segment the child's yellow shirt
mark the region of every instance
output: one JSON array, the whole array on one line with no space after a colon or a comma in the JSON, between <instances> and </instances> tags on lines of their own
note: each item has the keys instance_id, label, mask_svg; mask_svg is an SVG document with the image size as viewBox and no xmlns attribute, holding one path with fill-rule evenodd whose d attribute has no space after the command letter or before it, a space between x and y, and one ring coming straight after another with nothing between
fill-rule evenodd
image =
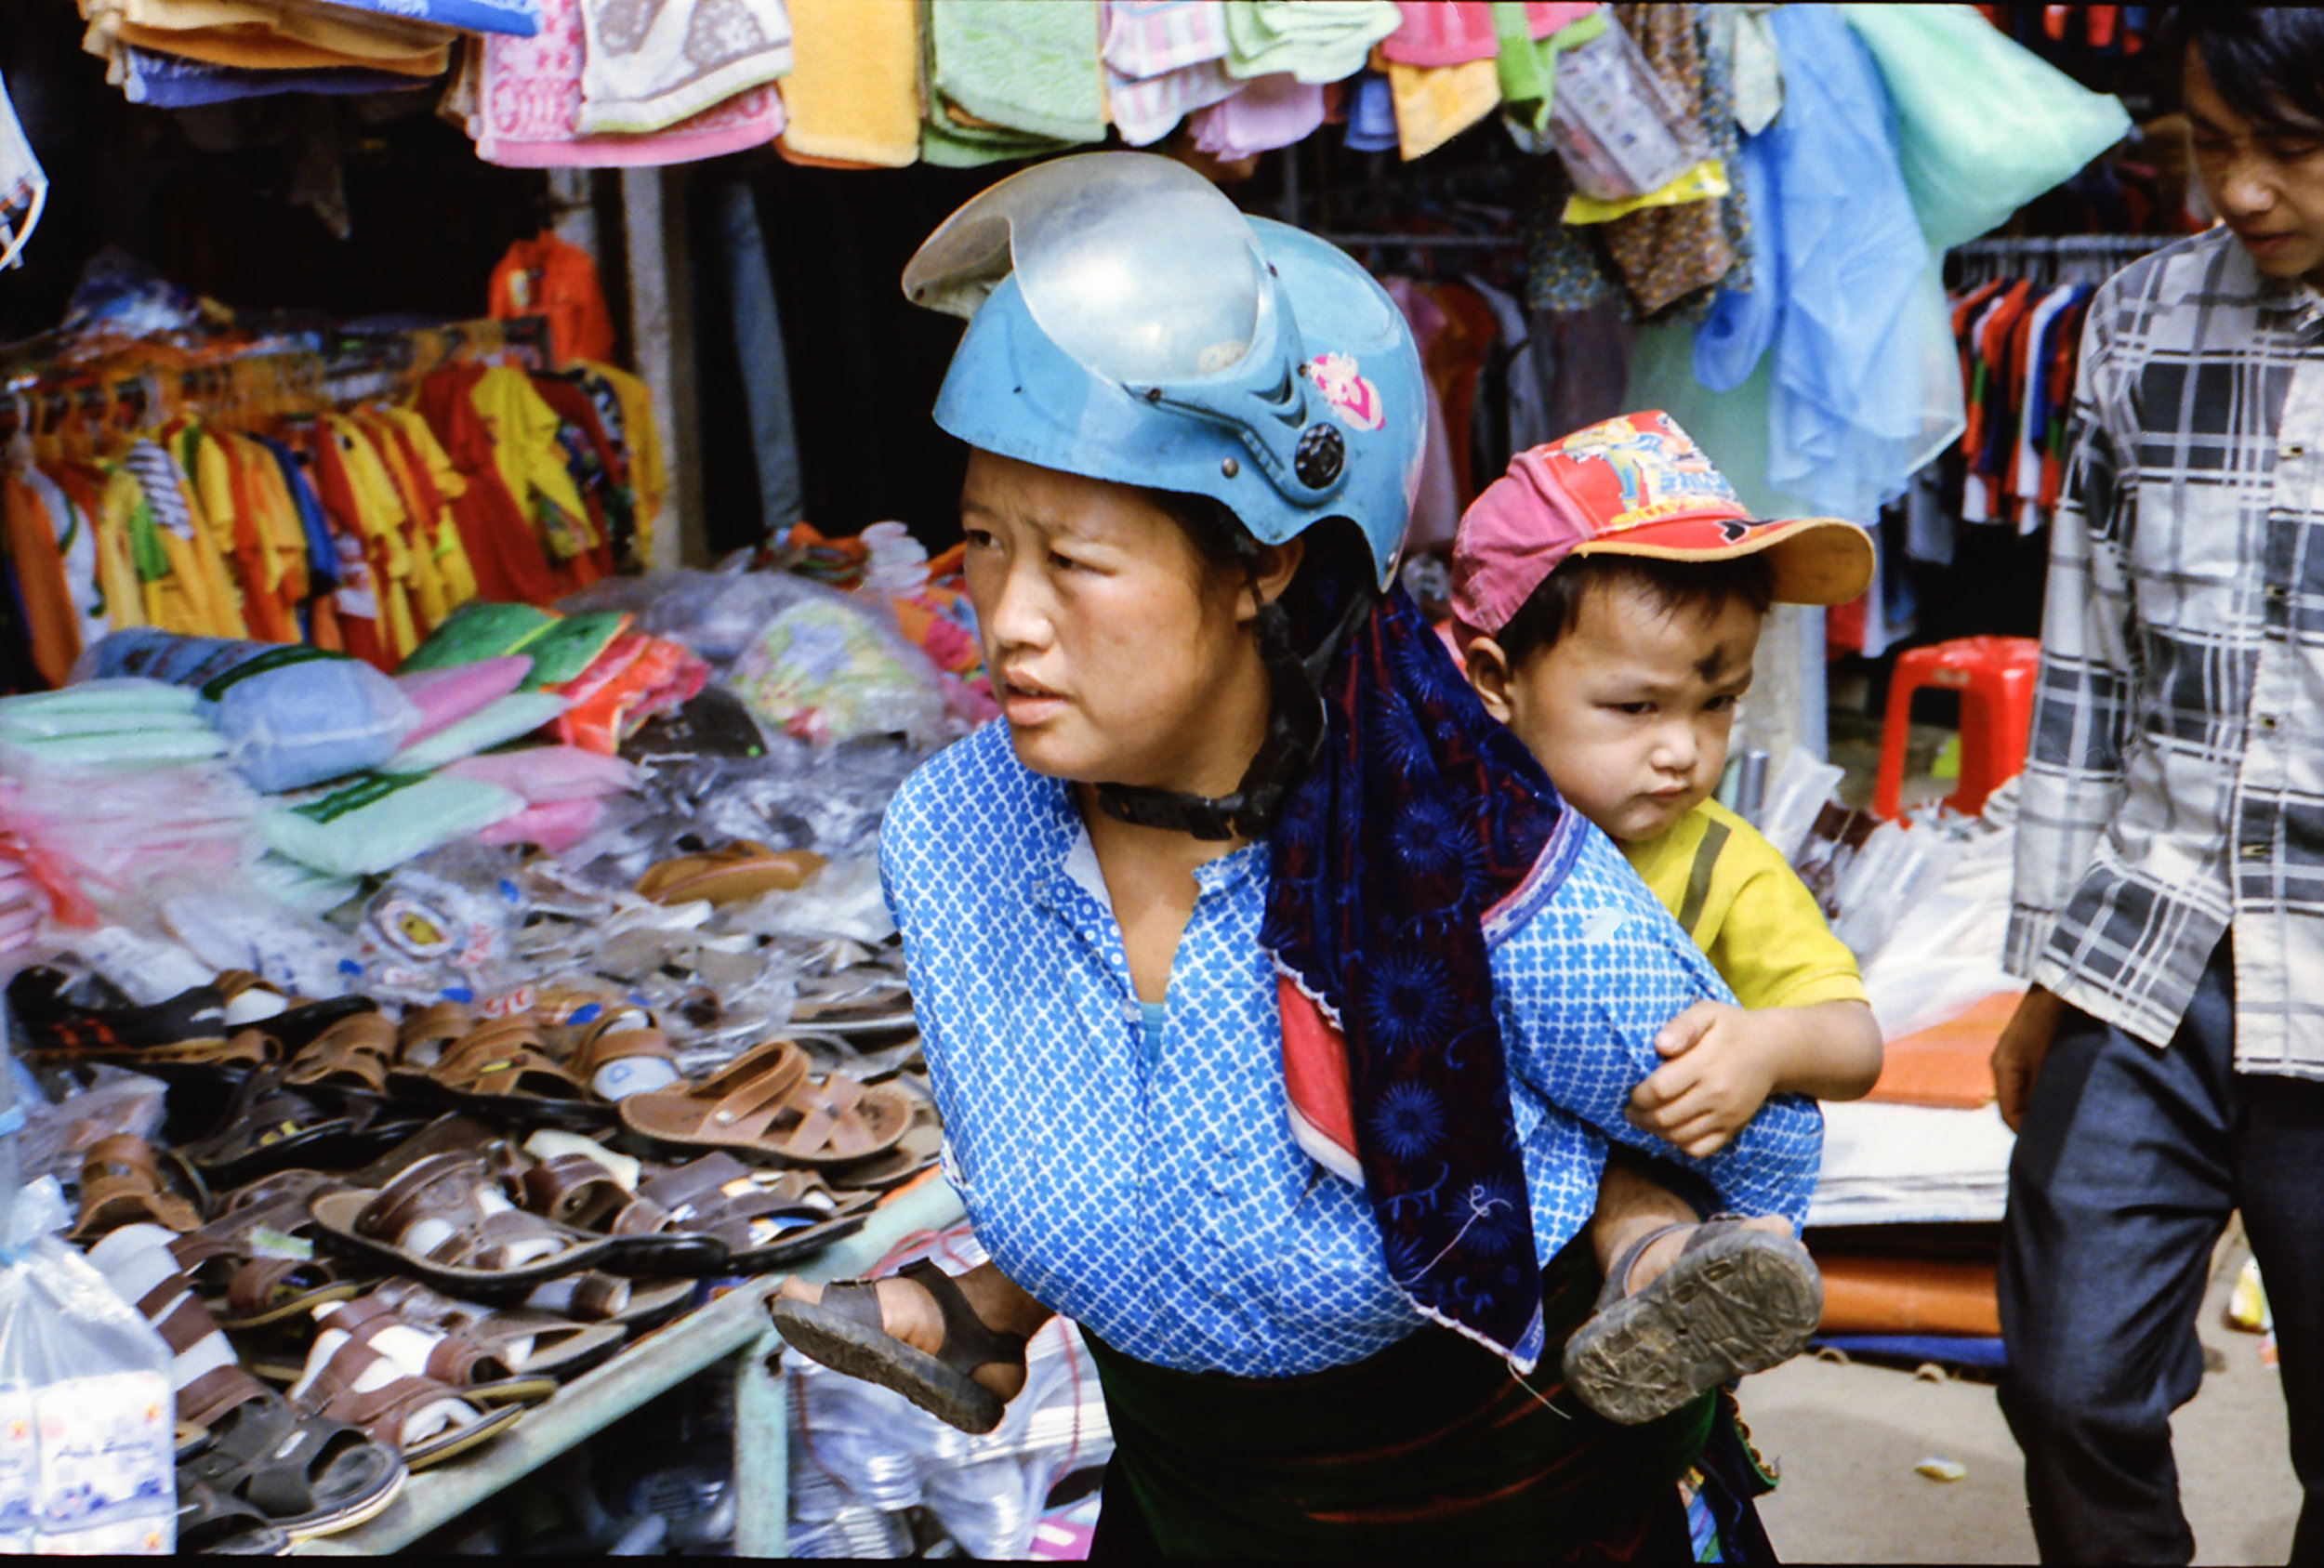
<instances>
[{"instance_id":1,"label":"child's yellow shirt","mask_svg":"<svg viewBox=\"0 0 2324 1568\"><path fill-rule=\"evenodd\" d=\"M1746 1008L1798 1007L1831 1000L1868 1000L1853 953L1833 937L1813 896L1776 849L1747 822L1709 798L1657 837L1620 845L1632 866L1705 954Z\"/></svg>"}]
</instances>

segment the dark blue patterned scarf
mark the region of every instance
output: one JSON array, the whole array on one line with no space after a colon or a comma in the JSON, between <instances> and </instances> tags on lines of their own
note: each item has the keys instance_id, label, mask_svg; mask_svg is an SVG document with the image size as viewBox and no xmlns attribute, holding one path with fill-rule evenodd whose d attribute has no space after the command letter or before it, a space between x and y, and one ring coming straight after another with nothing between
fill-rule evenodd
<instances>
[{"instance_id":1,"label":"dark blue patterned scarf","mask_svg":"<svg viewBox=\"0 0 2324 1568\"><path fill-rule=\"evenodd\" d=\"M1273 829L1272 877L1261 939L1283 972L1287 1083L1301 1142L1327 1166L1363 1182L1381 1229L1387 1271L1420 1311L1531 1369L1541 1352L1540 1275L1486 943L1487 929L1523 919L1562 878L1580 840L1541 767L1522 743L1485 710L1443 644L1399 586L1354 628L1324 683L1329 722L1321 750Z\"/></svg>"}]
</instances>

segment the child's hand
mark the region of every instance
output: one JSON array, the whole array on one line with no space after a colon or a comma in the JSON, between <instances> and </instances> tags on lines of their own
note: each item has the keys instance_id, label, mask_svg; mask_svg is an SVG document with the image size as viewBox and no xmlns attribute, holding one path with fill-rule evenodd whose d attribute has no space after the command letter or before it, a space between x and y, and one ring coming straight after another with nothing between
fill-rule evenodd
<instances>
[{"instance_id":1,"label":"child's hand","mask_svg":"<svg viewBox=\"0 0 2324 1568\"><path fill-rule=\"evenodd\" d=\"M1732 1005L1707 1000L1690 1006L1657 1034L1655 1047L1666 1061L1632 1091L1626 1118L1634 1126L1669 1142L1692 1158L1704 1158L1717 1152L1753 1116L1776 1087L1779 1065L1759 1038L1758 1015Z\"/></svg>"}]
</instances>

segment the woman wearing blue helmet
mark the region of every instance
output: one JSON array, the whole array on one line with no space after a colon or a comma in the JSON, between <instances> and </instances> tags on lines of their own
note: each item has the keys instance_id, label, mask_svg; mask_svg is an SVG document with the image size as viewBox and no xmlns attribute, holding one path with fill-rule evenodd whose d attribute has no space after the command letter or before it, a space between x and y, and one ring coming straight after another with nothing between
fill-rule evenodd
<instances>
[{"instance_id":1,"label":"woman wearing blue helmet","mask_svg":"<svg viewBox=\"0 0 2324 1568\"><path fill-rule=\"evenodd\" d=\"M962 501L969 588L1005 718L931 760L898 793L881 851L947 1141L946 1166L997 1268L956 1285L923 1268L884 1286L793 1292L775 1311L786 1335L823 1359L890 1380L958 1422L989 1426L1021 1371L1022 1333L1055 1310L1077 1320L1100 1370L1116 1439L1098 1548L1119 1555L1693 1555L1678 1482L1690 1472L1732 1548L1761 1548L1741 1449L1708 1398L1646 1426L1611 1426L1535 1368L1589 1311L1598 1280L1581 1232L1610 1140L1649 1147L1622 1113L1663 1023L1720 983L1607 840L1560 804L1531 755L1487 716L1392 576L1420 459L1425 399L1417 350L1393 303L1348 257L1305 233L1246 216L1191 170L1147 154L1098 153L1052 161L999 182L940 226L905 272L912 298L970 318L934 412L972 450ZM1778 1101L1696 1173L1719 1197L1753 1213L1802 1212L1819 1146L1814 1110Z\"/></svg>"}]
</instances>

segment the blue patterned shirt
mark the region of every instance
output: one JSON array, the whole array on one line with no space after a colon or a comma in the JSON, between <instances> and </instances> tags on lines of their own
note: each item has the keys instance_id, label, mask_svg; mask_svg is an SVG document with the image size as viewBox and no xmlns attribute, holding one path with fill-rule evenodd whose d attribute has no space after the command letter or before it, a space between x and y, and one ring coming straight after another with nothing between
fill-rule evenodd
<instances>
[{"instance_id":1,"label":"blue patterned shirt","mask_svg":"<svg viewBox=\"0 0 2324 1568\"><path fill-rule=\"evenodd\" d=\"M1387 1275L1379 1229L1362 1192L1317 1166L1295 1143L1285 1110L1275 973L1258 940L1267 886L1267 847L1249 845L1196 869L1197 899L1172 963L1160 1052L1150 1063L1123 942L1092 848L1065 784L1024 770L997 721L940 754L905 781L884 822L881 860L946 1136L945 1166L995 1262L1031 1295L1142 1361L1181 1370L1284 1377L1360 1361L1422 1324ZM1621 1118L1629 1092L1658 1061L1651 1042L1662 1025L1697 998L1732 999L1715 972L1602 833L1578 822L1586 838L1570 875L1533 916L1500 937L1490 956L1538 1244L1544 1261L1587 1223L1608 1137L1680 1159ZM1821 1151L1821 1116L1810 1100L1778 1096L1722 1153L1694 1166L1736 1210L1803 1217Z\"/></svg>"}]
</instances>

